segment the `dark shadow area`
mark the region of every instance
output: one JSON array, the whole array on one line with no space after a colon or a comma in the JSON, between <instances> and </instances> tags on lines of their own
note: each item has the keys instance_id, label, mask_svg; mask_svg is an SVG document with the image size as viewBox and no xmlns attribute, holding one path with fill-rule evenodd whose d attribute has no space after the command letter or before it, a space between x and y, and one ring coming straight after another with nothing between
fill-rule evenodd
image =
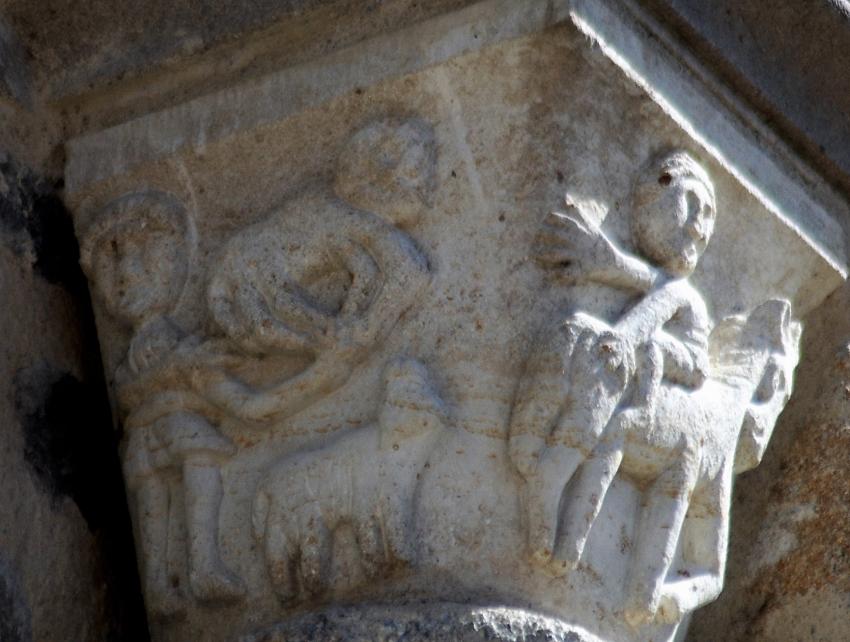
<instances>
[{"instance_id":1,"label":"dark shadow area","mask_svg":"<svg viewBox=\"0 0 850 642\"><path fill-rule=\"evenodd\" d=\"M34 476L47 494L56 500L67 497L75 503L93 536L99 559L95 578L107 587L104 608L109 641L146 642L150 639L147 626L130 521L118 452L120 435L113 425L87 282L78 263L79 251L70 215L59 197L60 184L53 184L20 167L12 159L0 158L0 231L4 240L16 254L27 254L35 274L53 284L63 287L73 297L79 334L83 345L82 379L47 362L37 362L17 372L14 383L16 412L24 431L24 458ZM3 593L0 589L0 611L4 610ZM0 624L0 639L7 639Z\"/></svg>"}]
</instances>

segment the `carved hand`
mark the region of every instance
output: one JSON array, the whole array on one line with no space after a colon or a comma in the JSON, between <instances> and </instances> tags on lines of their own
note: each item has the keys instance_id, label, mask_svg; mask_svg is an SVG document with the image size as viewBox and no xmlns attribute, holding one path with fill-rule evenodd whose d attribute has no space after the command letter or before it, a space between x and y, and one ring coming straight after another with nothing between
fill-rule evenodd
<instances>
[{"instance_id":1,"label":"carved hand","mask_svg":"<svg viewBox=\"0 0 850 642\"><path fill-rule=\"evenodd\" d=\"M164 318L159 318L142 327L131 340L128 352L128 363L132 371L137 374L146 370L158 363L178 345L180 338L179 329Z\"/></svg>"},{"instance_id":2,"label":"carved hand","mask_svg":"<svg viewBox=\"0 0 850 642\"><path fill-rule=\"evenodd\" d=\"M617 263L618 250L598 227L593 223L573 204L568 199L566 213L551 212L545 218L535 243L535 253L537 261L547 268L554 269L559 278L569 283L597 280L608 270Z\"/></svg>"}]
</instances>

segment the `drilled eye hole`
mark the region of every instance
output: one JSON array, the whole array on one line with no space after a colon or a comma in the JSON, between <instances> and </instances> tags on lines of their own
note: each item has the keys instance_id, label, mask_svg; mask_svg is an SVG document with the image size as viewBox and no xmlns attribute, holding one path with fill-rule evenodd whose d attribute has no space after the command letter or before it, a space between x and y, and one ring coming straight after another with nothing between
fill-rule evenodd
<instances>
[{"instance_id":1,"label":"drilled eye hole","mask_svg":"<svg viewBox=\"0 0 850 642\"><path fill-rule=\"evenodd\" d=\"M663 173L658 179L658 183L663 186L667 186L671 183L672 179L671 175L667 173Z\"/></svg>"}]
</instances>

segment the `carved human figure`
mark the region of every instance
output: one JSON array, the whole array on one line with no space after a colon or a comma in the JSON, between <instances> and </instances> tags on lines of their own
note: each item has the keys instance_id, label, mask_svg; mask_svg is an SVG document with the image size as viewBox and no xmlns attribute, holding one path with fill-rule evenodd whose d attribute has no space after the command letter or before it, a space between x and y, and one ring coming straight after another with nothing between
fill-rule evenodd
<instances>
[{"instance_id":1,"label":"carved human figure","mask_svg":"<svg viewBox=\"0 0 850 642\"><path fill-rule=\"evenodd\" d=\"M234 445L214 428L209 415L210 407L190 392L173 371L176 356L191 342L169 316L181 293L186 276L188 259L185 210L173 197L162 192L151 191L127 195L108 205L88 232L81 253L81 263L107 310L130 327L133 332L127 356L115 372L117 394L128 436L123 464L128 487L136 495L137 521L143 554L146 599L152 612L165 615L182 611L182 593L173 585L166 555L172 530L169 519L172 503L169 478L176 472L181 475L187 534L189 578L193 594L199 599L229 599L242 595L242 584L223 564L218 549L218 512L222 494L219 462L234 453Z\"/></svg>"},{"instance_id":2,"label":"carved human figure","mask_svg":"<svg viewBox=\"0 0 850 642\"><path fill-rule=\"evenodd\" d=\"M316 450L291 454L274 464L258 488L253 511L255 532L263 543L268 570L277 595L285 603L319 595L329 588L332 551L340 550L334 546L334 533L340 526L350 525L355 533L357 549L347 552L359 560L368 577L412 563L416 553L411 531L414 525L415 497L419 476L446 422L446 411L431 384L425 367L414 359L398 359L387 365L384 375L384 392L377 420L374 424L339 434L331 442Z\"/></svg>"},{"instance_id":3,"label":"carved human figure","mask_svg":"<svg viewBox=\"0 0 850 642\"><path fill-rule=\"evenodd\" d=\"M621 431L608 428L612 421L625 424L651 420L661 379L694 390L704 382L708 363L707 338L710 327L705 302L688 280L711 237L715 216L714 190L706 172L685 152L674 152L650 164L639 176L632 191L631 227L634 244L642 258L622 250L568 200L568 213L548 215L538 241L539 260L565 282L595 282L637 293L640 298L612 325L581 312L542 331L528 361L512 410L509 443L510 457L525 482L526 525L532 559L558 574L566 569L568 562L555 552L563 490L594 448L599 454L596 464L612 479L622 457ZM635 389L628 409L622 408L628 390ZM573 534L580 549L587 532Z\"/></svg>"},{"instance_id":4,"label":"carved human figure","mask_svg":"<svg viewBox=\"0 0 850 642\"><path fill-rule=\"evenodd\" d=\"M402 229L414 225L429 206L435 179L436 147L432 127L418 119L385 119L367 125L353 135L340 155L331 190L324 184L308 185L261 221L231 238L213 269L208 288L209 309L216 328L226 336L226 343L259 361L270 355L290 357L293 363L309 364L272 382L249 383L236 372L199 359L194 378L196 390L222 410L241 419L260 421L292 415L342 385L361 361L416 300L431 278L427 259Z\"/></svg>"}]
</instances>

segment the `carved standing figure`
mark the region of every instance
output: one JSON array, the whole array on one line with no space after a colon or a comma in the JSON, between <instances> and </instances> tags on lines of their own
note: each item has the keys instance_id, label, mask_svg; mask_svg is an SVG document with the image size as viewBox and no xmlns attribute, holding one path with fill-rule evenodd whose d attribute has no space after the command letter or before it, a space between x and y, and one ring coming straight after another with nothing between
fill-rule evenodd
<instances>
[{"instance_id":1,"label":"carved standing figure","mask_svg":"<svg viewBox=\"0 0 850 642\"><path fill-rule=\"evenodd\" d=\"M370 124L353 135L339 159L331 193L326 187L309 185L266 218L231 238L213 269L208 288L208 304L215 324L229 343L258 363L270 355L290 357L294 363L309 364L294 374L257 386L216 362L216 343L208 344L209 360L199 358L194 377L196 391L224 411L242 420L261 421L293 415L342 385L358 365L413 304L431 279L427 259L402 228L414 225L429 206L435 178L436 147L432 127L417 119L386 119Z\"/></svg>"},{"instance_id":2,"label":"carved standing figure","mask_svg":"<svg viewBox=\"0 0 850 642\"><path fill-rule=\"evenodd\" d=\"M442 402L433 389L424 365L412 359L398 359L385 368L383 398L376 423L341 434L320 449L288 455L273 466L260 485L254 503L254 531L263 542L268 570L276 592L284 603L322 594L328 587L335 529L347 524L353 528L359 551L348 551L359 559L367 576L374 576L390 568L411 563L415 560L415 543L412 538L415 510L415 494L420 474L445 424L446 414Z\"/></svg>"},{"instance_id":3,"label":"carved standing figure","mask_svg":"<svg viewBox=\"0 0 850 642\"><path fill-rule=\"evenodd\" d=\"M129 489L136 495L137 521L142 546L146 597L150 611L163 615L175 614L183 609L182 594L173 584L168 565L168 546L172 537L169 519L173 502L169 477L181 476L187 533L189 578L193 594L199 599L231 599L243 595L242 583L221 561L218 544L218 514L222 491L219 464L235 452L234 445L214 428L209 411L213 410L189 390L173 370L174 358L191 342L169 316L182 291L188 267L185 210L171 195L151 191L124 196L106 207L88 233L81 252L81 263L107 309L133 330L126 359L119 366L116 373L117 394L128 436L123 465Z\"/></svg>"},{"instance_id":4,"label":"carved standing figure","mask_svg":"<svg viewBox=\"0 0 850 642\"><path fill-rule=\"evenodd\" d=\"M532 559L556 573L564 572L568 562L555 553L564 488L594 449L600 454L594 461L610 484L622 456L621 432L606 430L612 420L639 422L639 417L651 417L662 378L689 389L697 389L705 379L708 361L707 340L710 324L705 302L688 280L711 237L715 216L714 190L706 172L685 152L674 152L649 165L639 176L633 189L631 226L634 243L643 259L622 250L569 201L567 214L550 213L539 238L539 260L566 282L595 282L637 293L640 298L612 325L581 312L543 331L534 347L516 395L510 423L509 448L511 459L525 482L526 525ZM631 409L622 410L621 406L634 381L638 383ZM587 533L574 534L580 549Z\"/></svg>"}]
</instances>

